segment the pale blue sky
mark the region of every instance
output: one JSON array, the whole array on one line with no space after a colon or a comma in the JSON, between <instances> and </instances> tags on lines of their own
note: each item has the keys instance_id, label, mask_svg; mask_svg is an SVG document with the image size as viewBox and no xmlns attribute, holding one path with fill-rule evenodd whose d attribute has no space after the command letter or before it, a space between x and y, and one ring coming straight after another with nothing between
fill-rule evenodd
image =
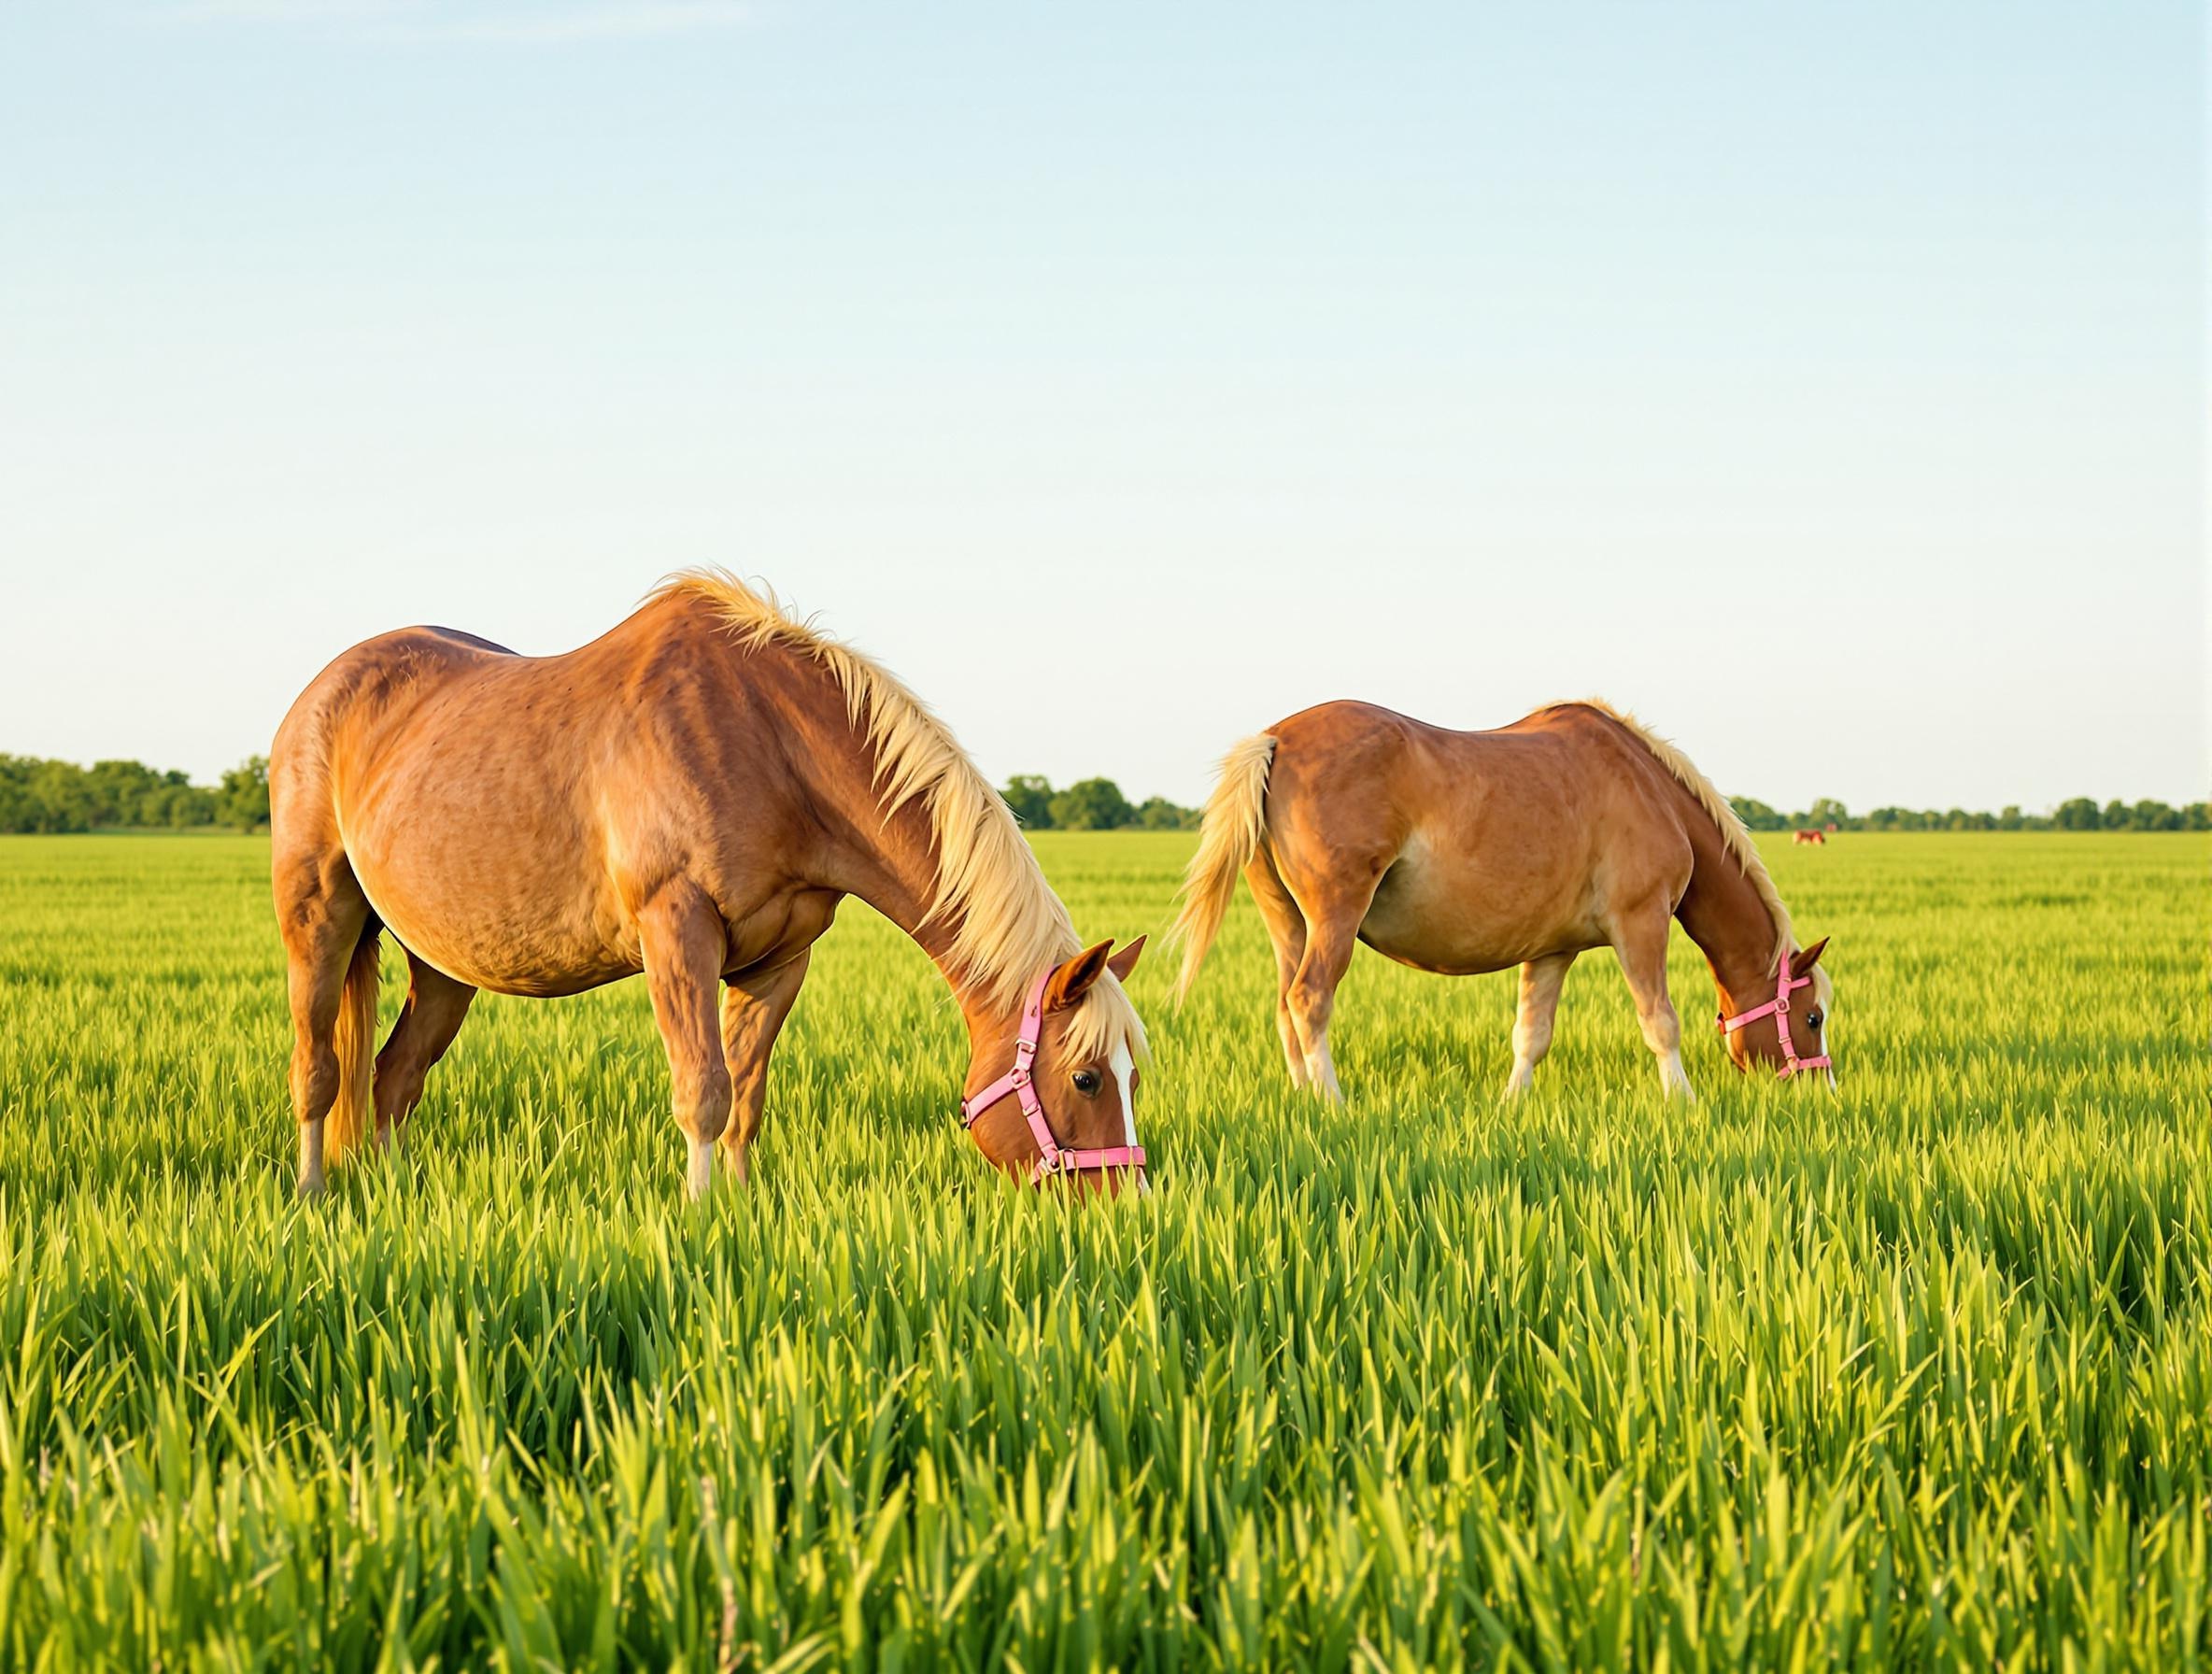
<instances>
[{"instance_id":1,"label":"pale blue sky","mask_svg":"<svg viewBox=\"0 0 2212 1674\"><path fill-rule=\"evenodd\" d=\"M711 561L760 576L900 671L945 714L990 773L1112 773L1130 790L1197 799L1227 742L1312 701L1362 695L1450 725L1494 726L1557 695L1607 694L1680 739L1724 787L1778 802L2043 806L2073 793L2192 799L2206 790L2202 503L2204 32L2188 5L870 6L801 0L11 0L0 12L0 749L217 770L265 744L295 689L344 645L391 625L439 620L542 653L591 638L672 567Z\"/></svg>"}]
</instances>

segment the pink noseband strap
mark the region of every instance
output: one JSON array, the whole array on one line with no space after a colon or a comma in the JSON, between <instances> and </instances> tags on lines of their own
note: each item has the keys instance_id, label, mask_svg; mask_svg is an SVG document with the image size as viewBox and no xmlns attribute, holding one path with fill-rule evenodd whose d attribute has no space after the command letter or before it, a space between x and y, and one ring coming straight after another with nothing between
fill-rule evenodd
<instances>
[{"instance_id":1,"label":"pink noseband strap","mask_svg":"<svg viewBox=\"0 0 2212 1674\"><path fill-rule=\"evenodd\" d=\"M1832 1060L1824 1051L1820 1057L1801 1058L1796 1055L1788 1022L1791 1008L1789 996L1795 988L1812 986L1814 978L1794 976L1791 968L1791 957L1786 950L1779 964L1776 999L1760 1006L1720 1020L1719 1026L1724 1033L1732 1033L1753 1021L1770 1015L1775 1015L1780 1042L1786 1060L1778 1074L1783 1080L1801 1070L1832 1068Z\"/></svg>"},{"instance_id":2,"label":"pink noseband strap","mask_svg":"<svg viewBox=\"0 0 2212 1674\"><path fill-rule=\"evenodd\" d=\"M1032 1068L1041 1039L1044 995L1053 971L1050 967L1036 980L1024 1008L1012 1070L972 1097L962 1100L960 1112L963 1126L971 1130L982 1113L1010 1095L1016 1098L1041 1156L1032 1180L1038 1184L1053 1175L1126 1167L1143 1168L1146 1160L1143 1147L1132 1145L1089 1149L1065 1149L1056 1142L1033 1084Z\"/></svg>"}]
</instances>

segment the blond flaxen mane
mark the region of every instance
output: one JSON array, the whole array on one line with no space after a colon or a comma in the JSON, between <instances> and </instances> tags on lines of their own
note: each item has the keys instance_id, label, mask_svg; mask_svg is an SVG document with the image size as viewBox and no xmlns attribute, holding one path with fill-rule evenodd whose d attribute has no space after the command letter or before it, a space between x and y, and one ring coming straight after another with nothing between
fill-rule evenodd
<instances>
[{"instance_id":1,"label":"blond flaxen mane","mask_svg":"<svg viewBox=\"0 0 2212 1674\"><path fill-rule=\"evenodd\" d=\"M694 598L716 612L744 649L784 648L814 661L832 676L844 696L849 718L874 756L873 776L886 820L908 802L918 802L929 815L937 856L936 889L925 920L955 927L947 962L964 980L981 986L994 1005L1018 1009L1038 972L1072 957L1082 948L1066 906L1050 887L1010 808L978 771L945 724L895 675L865 656L791 617L773 594L720 571L702 570L673 575L652 596ZM1116 977L1104 973L1067 1022L1069 1049L1083 1057L1109 1057L1117 1043L1141 1056L1145 1045L1141 1024Z\"/></svg>"},{"instance_id":2,"label":"blond flaxen mane","mask_svg":"<svg viewBox=\"0 0 2212 1674\"><path fill-rule=\"evenodd\" d=\"M1653 732L1635 716L1599 699L1583 699L1579 705L1600 713L1628 731L1695 800L1718 830L1725 848L1736 860L1771 916L1775 931L1774 970L1796 946L1791 918L1747 829L1717 788L1676 745ZM1825 972L1816 968L1821 981L1825 985Z\"/></svg>"}]
</instances>

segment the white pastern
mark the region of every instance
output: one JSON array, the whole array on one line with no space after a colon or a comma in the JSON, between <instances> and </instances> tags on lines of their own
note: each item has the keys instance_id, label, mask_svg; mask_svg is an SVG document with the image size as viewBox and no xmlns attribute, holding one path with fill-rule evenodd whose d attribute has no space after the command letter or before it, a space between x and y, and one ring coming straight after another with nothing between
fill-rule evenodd
<instances>
[{"instance_id":1,"label":"white pastern","mask_svg":"<svg viewBox=\"0 0 2212 1674\"><path fill-rule=\"evenodd\" d=\"M1343 1103L1343 1096L1334 1069L1325 1028L1307 1057L1306 1061L1310 1086L1329 1102Z\"/></svg>"},{"instance_id":2,"label":"white pastern","mask_svg":"<svg viewBox=\"0 0 2212 1674\"><path fill-rule=\"evenodd\" d=\"M324 1189L324 1122L319 1120L300 1124L298 1189L304 1194L318 1194Z\"/></svg>"}]
</instances>

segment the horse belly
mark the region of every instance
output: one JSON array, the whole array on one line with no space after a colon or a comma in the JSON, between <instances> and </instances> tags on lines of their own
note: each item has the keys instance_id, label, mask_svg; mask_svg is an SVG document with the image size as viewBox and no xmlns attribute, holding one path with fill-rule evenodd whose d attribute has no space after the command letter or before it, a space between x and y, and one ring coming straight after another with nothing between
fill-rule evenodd
<instances>
[{"instance_id":1,"label":"horse belly","mask_svg":"<svg viewBox=\"0 0 2212 1674\"><path fill-rule=\"evenodd\" d=\"M576 934L566 927L543 921L495 920L467 911L440 915L411 898L399 912L379 914L403 946L451 977L488 991L539 999L580 993L643 970L635 951L626 955L599 935Z\"/></svg>"},{"instance_id":2,"label":"horse belly","mask_svg":"<svg viewBox=\"0 0 2212 1674\"><path fill-rule=\"evenodd\" d=\"M455 979L492 992L544 998L580 992L643 969L637 949L608 893L603 869L588 863L594 848L581 830L538 829L545 821L518 820L510 809L503 819L433 794L414 802L394 801L404 817L375 811L347 823L347 859L377 915L406 949Z\"/></svg>"},{"instance_id":3,"label":"horse belly","mask_svg":"<svg viewBox=\"0 0 2212 1674\"><path fill-rule=\"evenodd\" d=\"M1597 939L1588 907L1589 890L1549 853L1516 856L1452 848L1416 833L1383 877L1360 928L1361 940L1397 962L1441 974L1475 974L1507 969L1543 954L1593 945Z\"/></svg>"}]
</instances>

